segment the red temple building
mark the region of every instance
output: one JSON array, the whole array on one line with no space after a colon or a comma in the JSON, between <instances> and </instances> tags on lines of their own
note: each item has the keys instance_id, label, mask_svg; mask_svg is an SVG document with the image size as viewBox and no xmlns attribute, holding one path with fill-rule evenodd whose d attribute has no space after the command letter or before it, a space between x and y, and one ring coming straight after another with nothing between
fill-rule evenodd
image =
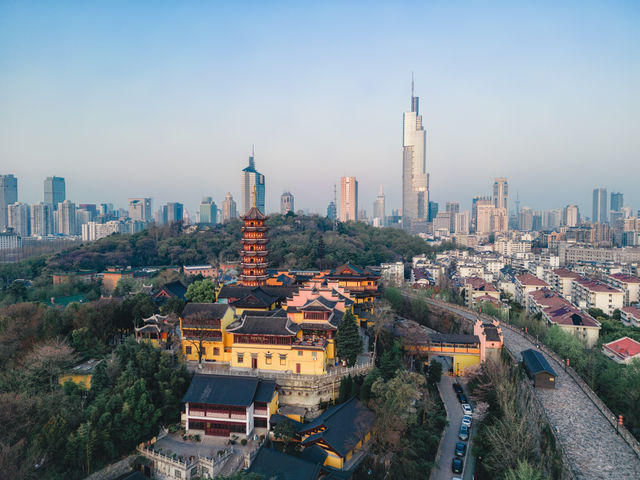
<instances>
[{"instance_id":1,"label":"red temple building","mask_svg":"<svg viewBox=\"0 0 640 480\"><path fill-rule=\"evenodd\" d=\"M267 258L268 251L267 248L268 240L266 233L268 229L264 224L268 217L260 212L258 208L254 204L244 217L242 217L243 225L242 229L243 237L241 240L242 245L241 256L241 264L242 270L241 279L241 283L246 286L258 286L265 285L268 275L266 270L268 265Z\"/></svg>"}]
</instances>

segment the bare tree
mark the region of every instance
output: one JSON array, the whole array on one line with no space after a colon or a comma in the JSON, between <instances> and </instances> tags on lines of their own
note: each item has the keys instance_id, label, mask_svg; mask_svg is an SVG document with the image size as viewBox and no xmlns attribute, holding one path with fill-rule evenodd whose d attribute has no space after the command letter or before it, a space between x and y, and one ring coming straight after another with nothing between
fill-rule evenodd
<instances>
[{"instance_id":1,"label":"bare tree","mask_svg":"<svg viewBox=\"0 0 640 480\"><path fill-rule=\"evenodd\" d=\"M390 305L387 301L381 300L375 310L373 316L374 324L373 328L374 332L374 340L373 357L376 358L378 338L381 332L389 327L393 326L395 319L395 315Z\"/></svg>"}]
</instances>

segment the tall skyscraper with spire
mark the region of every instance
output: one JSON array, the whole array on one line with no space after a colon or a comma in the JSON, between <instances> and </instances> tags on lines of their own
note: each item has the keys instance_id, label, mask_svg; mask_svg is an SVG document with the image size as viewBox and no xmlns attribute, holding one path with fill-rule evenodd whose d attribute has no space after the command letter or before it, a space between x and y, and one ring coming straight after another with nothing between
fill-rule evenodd
<instances>
[{"instance_id":1,"label":"tall skyscraper with spire","mask_svg":"<svg viewBox=\"0 0 640 480\"><path fill-rule=\"evenodd\" d=\"M253 205L253 198L254 186L256 191L256 207L263 213L265 213L265 179L264 175L260 174L255 168L254 152L252 152L252 156L249 157L249 165L241 171L241 188L242 206L241 215L246 215Z\"/></svg>"},{"instance_id":2,"label":"tall skyscraper with spire","mask_svg":"<svg viewBox=\"0 0 640 480\"><path fill-rule=\"evenodd\" d=\"M426 230L426 223L428 218L429 192L429 176L426 170L426 132L422 124L422 117L419 113L419 98L414 95L414 83L412 77L411 111L403 113L403 207L402 216L404 229L417 233Z\"/></svg>"}]
</instances>

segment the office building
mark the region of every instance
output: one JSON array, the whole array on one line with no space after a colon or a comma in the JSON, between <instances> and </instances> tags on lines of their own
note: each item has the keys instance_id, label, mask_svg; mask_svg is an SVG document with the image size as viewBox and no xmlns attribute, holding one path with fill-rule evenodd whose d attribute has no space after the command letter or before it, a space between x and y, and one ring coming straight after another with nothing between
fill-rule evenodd
<instances>
[{"instance_id":1,"label":"office building","mask_svg":"<svg viewBox=\"0 0 640 480\"><path fill-rule=\"evenodd\" d=\"M607 223L608 218L607 201L607 188L597 188L593 190L593 207L592 222L597 223Z\"/></svg>"},{"instance_id":2,"label":"office building","mask_svg":"<svg viewBox=\"0 0 640 480\"><path fill-rule=\"evenodd\" d=\"M182 203L174 202L170 202L166 204L164 212L165 212L165 223L171 224L180 221L182 221L184 213L184 208Z\"/></svg>"},{"instance_id":3,"label":"office building","mask_svg":"<svg viewBox=\"0 0 640 480\"><path fill-rule=\"evenodd\" d=\"M610 210L614 212L618 212L622 210L623 206L624 196L623 198L623 193L615 192L611 192L610 197L611 195L611 199Z\"/></svg>"},{"instance_id":4,"label":"office building","mask_svg":"<svg viewBox=\"0 0 640 480\"><path fill-rule=\"evenodd\" d=\"M373 211L373 218L374 226L385 226L386 211L385 200L385 196L383 191L383 187L384 186L380 185L378 194L374 202Z\"/></svg>"},{"instance_id":5,"label":"office building","mask_svg":"<svg viewBox=\"0 0 640 480\"><path fill-rule=\"evenodd\" d=\"M470 225L470 211L464 211L455 214L455 228L454 232L457 234L468 234Z\"/></svg>"},{"instance_id":6,"label":"office building","mask_svg":"<svg viewBox=\"0 0 640 480\"><path fill-rule=\"evenodd\" d=\"M260 212L265 213L265 177L256 170L254 157L253 155L249 157L249 165L241 171L241 189L242 209L240 213L242 216L246 215L254 203L254 194L256 206Z\"/></svg>"},{"instance_id":7,"label":"office building","mask_svg":"<svg viewBox=\"0 0 640 480\"><path fill-rule=\"evenodd\" d=\"M448 201L446 204L446 212L449 213L450 221L449 231L454 233L455 229L455 216L460 210L460 206L458 202L452 201Z\"/></svg>"},{"instance_id":8,"label":"office building","mask_svg":"<svg viewBox=\"0 0 640 480\"><path fill-rule=\"evenodd\" d=\"M562 218L562 225L569 227L577 227L580 223L580 217L579 210L578 206L574 205L568 205L563 209Z\"/></svg>"},{"instance_id":9,"label":"office building","mask_svg":"<svg viewBox=\"0 0 640 480\"><path fill-rule=\"evenodd\" d=\"M287 191L282 194L280 200L280 214L285 215L290 212L294 214L294 198L291 193Z\"/></svg>"},{"instance_id":10,"label":"office building","mask_svg":"<svg viewBox=\"0 0 640 480\"><path fill-rule=\"evenodd\" d=\"M202 201L199 207L199 223L204 224L212 225L217 223L217 207L215 203L212 199L212 197L203 197Z\"/></svg>"},{"instance_id":11,"label":"office building","mask_svg":"<svg viewBox=\"0 0 640 480\"><path fill-rule=\"evenodd\" d=\"M471 220L471 225L470 227L472 232L478 231L478 206L493 206L492 198L488 197L483 197L477 196L472 199Z\"/></svg>"},{"instance_id":12,"label":"office building","mask_svg":"<svg viewBox=\"0 0 640 480\"><path fill-rule=\"evenodd\" d=\"M70 236L78 234L78 229L76 225L77 218L76 215L76 207L74 203L66 200L58 205L58 219L57 217L58 226L57 233L64 235Z\"/></svg>"},{"instance_id":13,"label":"office building","mask_svg":"<svg viewBox=\"0 0 640 480\"><path fill-rule=\"evenodd\" d=\"M17 178L11 174L6 175L0 175L0 231L4 231L8 225L8 206L18 202Z\"/></svg>"},{"instance_id":14,"label":"office building","mask_svg":"<svg viewBox=\"0 0 640 480\"><path fill-rule=\"evenodd\" d=\"M355 177L341 177L341 190L340 213L339 220L342 222L353 221L357 221L358 203L358 183Z\"/></svg>"},{"instance_id":15,"label":"office building","mask_svg":"<svg viewBox=\"0 0 640 480\"><path fill-rule=\"evenodd\" d=\"M31 225L31 236L46 236L54 233L53 210L53 206L47 203L39 202L39 203L31 205L30 217Z\"/></svg>"},{"instance_id":16,"label":"office building","mask_svg":"<svg viewBox=\"0 0 640 480\"><path fill-rule=\"evenodd\" d=\"M228 192L225 197L225 199L222 204L222 222L225 223L238 217L237 209L237 205L232 196L231 193Z\"/></svg>"},{"instance_id":17,"label":"office building","mask_svg":"<svg viewBox=\"0 0 640 480\"><path fill-rule=\"evenodd\" d=\"M451 214L448 212L439 212L433 221L433 232L435 236L447 235L447 234L451 233L450 227L451 225Z\"/></svg>"},{"instance_id":18,"label":"office building","mask_svg":"<svg viewBox=\"0 0 640 480\"><path fill-rule=\"evenodd\" d=\"M22 243L21 238L18 234L12 231L5 231L0 233L0 250L15 250L21 248Z\"/></svg>"},{"instance_id":19,"label":"office building","mask_svg":"<svg viewBox=\"0 0 640 480\"><path fill-rule=\"evenodd\" d=\"M30 236L30 206L24 203L16 202L8 206L8 227L13 228L14 232L22 237L26 237Z\"/></svg>"},{"instance_id":20,"label":"office building","mask_svg":"<svg viewBox=\"0 0 640 480\"><path fill-rule=\"evenodd\" d=\"M151 221L152 217L151 202L151 198L129 198L129 210L128 215L131 220L136 221L147 222Z\"/></svg>"},{"instance_id":21,"label":"office building","mask_svg":"<svg viewBox=\"0 0 640 480\"><path fill-rule=\"evenodd\" d=\"M523 207L520 211L518 215L518 229L521 231L529 231L533 230L534 212L530 207Z\"/></svg>"},{"instance_id":22,"label":"office building","mask_svg":"<svg viewBox=\"0 0 640 480\"><path fill-rule=\"evenodd\" d=\"M65 201L66 197L65 179L61 177L52 176L54 177L47 177L44 182L44 203L52 205L54 210L57 210L59 204Z\"/></svg>"},{"instance_id":23,"label":"office building","mask_svg":"<svg viewBox=\"0 0 640 480\"><path fill-rule=\"evenodd\" d=\"M419 98L414 96L413 79L412 82L411 111L403 113L403 195L402 204L403 226L405 230L415 231L419 225L425 224L428 220L429 192L429 178L426 167L426 132L422 124L422 117L419 113Z\"/></svg>"},{"instance_id":24,"label":"office building","mask_svg":"<svg viewBox=\"0 0 640 480\"><path fill-rule=\"evenodd\" d=\"M439 205L437 202L429 201L428 208L428 222L433 222L436 217L439 210Z\"/></svg>"},{"instance_id":25,"label":"office building","mask_svg":"<svg viewBox=\"0 0 640 480\"><path fill-rule=\"evenodd\" d=\"M562 211L558 210L544 210L541 215L542 225L542 229L549 231L554 229L560 226L562 221Z\"/></svg>"},{"instance_id":26,"label":"office building","mask_svg":"<svg viewBox=\"0 0 640 480\"><path fill-rule=\"evenodd\" d=\"M493 186L493 203L496 208L503 208L509 211L509 202L508 183L506 177L499 177L495 178Z\"/></svg>"},{"instance_id":27,"label":"office building","mask_svg":"<svg viewBox=\"0 0 640 480\"><path fill-rule=\"evenodd\" d=\"M337 217L337 209L335 204L333 201L328 205L327 210L327 218L328 218L335 221Z\"/></svg>"}]
</instances>

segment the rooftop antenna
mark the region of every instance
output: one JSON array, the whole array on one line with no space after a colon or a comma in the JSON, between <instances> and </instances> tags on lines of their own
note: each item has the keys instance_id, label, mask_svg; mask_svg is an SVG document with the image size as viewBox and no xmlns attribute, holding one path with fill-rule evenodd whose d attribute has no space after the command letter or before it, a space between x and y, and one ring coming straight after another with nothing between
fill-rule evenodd
<instances>
[{"instance_id":1,"label":"rooftop antenna","mask_svg":"<svg viewBox=\"0 0 640 480\"><path fill-rule=\"evenodd\" d=\"M255 146L256 145L252 144L252 157L255 157Z\"/></svg>"},{"instance_id":2,"label":"rooftop antenna","mask_svg":"<svg viewBox=\"0 0 640 480\"><path fill-rule=\"evenodd\" d=\"M414 73L412 70L412 74L411 89L411 93L412 99L414 96Z\"/></svg>"}]
</instances>

